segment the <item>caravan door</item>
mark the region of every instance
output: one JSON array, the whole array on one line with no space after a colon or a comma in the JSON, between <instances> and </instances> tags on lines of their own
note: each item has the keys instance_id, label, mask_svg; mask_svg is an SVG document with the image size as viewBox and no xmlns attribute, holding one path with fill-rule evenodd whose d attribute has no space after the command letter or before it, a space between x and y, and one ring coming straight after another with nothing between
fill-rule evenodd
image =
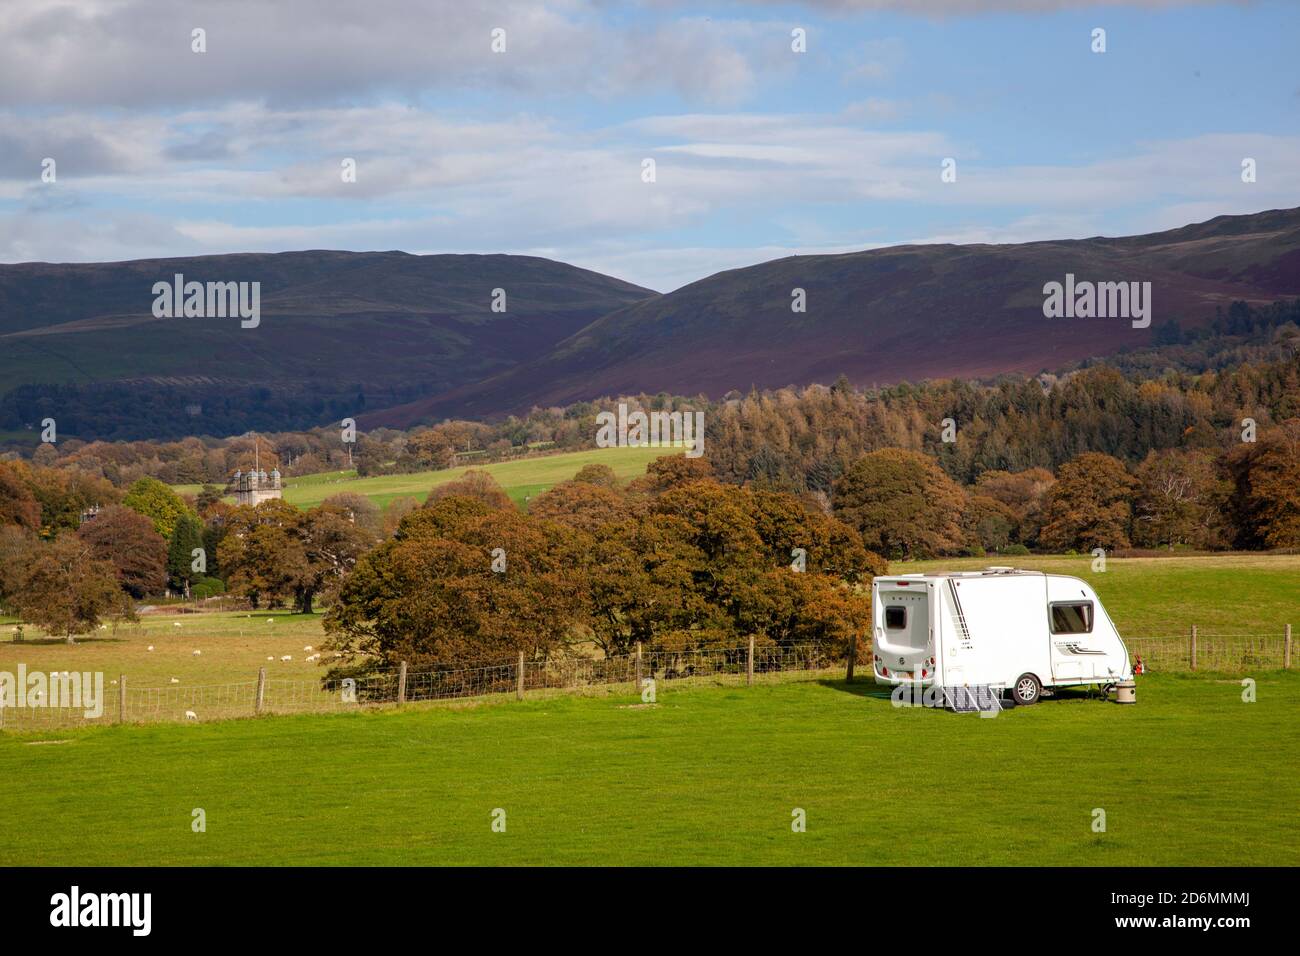
<instances>
[{"instance_id":1,"label":"caravan door","mask_svg":"<svg viewBox=\"0 0 1300 956\"><path fill-rule=\"evenodd\" d=\"M1048 578L1048 621L1053 683L1085 682L1108 675L1112 646L1117 642L1093 592L1077 579L1053 576Z\"/></svg>"}]
</instances>

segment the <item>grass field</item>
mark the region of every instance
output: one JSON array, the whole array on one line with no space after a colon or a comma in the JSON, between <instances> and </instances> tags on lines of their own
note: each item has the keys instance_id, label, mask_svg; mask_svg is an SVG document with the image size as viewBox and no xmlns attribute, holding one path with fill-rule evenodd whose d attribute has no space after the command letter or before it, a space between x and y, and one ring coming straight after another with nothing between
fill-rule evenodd
<instances>
[{"instance_id":1,"label":"grass field","mask_svg":"<svg viewBox=\"0 0 1300 956\"><path fill-rule=\"evenodd\" d=\"M1300 676L1277 673L1260 677L1257 703L1243 704L1237 681L1157 675L1142 679L1134 708L1074 696L985 718L895 707L871 685L827 681L664 692L655 707L633 707L634 697L564 697L461 708L421 707L346 715L252 719L225 723L98 728L33 738L0 737L0 865L229 864L911 864L1202 865L1300 864L1300 834L1292 824L1300 791L1295 769L1300 760ZM206 833L191 832L192 809L206 811ZM1095 807L1106 811L1106 833L1091 832ZM506 811L506 833L491 832L491 813ZM807 832L791 832L795 807L806 812Z\"/></svg>"},{"instance_id":2,"label":"grass field","mask_svg":"<svg viewBox=\"0 0 1300 956\"><path fill-rule=\"evenodd\" d=\"M491 472L517 505L524 505L527 498L540 493L562 481L570 479L585 465L595 463L608 465L619 479L626 481L641 475L650 462L666 454L678 454L675 450L658 447L597 449L532 457L490 464L408 474L359 478L351 471L328 472L287 479L283 498L300 509L314 507L336 493L351 492L367 496L383 509L399 497L413 497L422 503L435 486L460 478L471 467ZM198 494L202 485L173 485L179 493Z\"/></svg>"},{"instance_id":3,"label":"grass field","mask_svg":"<svg viewBox=\"0 0 1300 956\"><path fill-rule=\"evenodd\" d=\"M1234 553L1192 557L1108 559L1104 574L1091 571L1092 555L997 557L892 563L890 572L895 574L940 570L973 570L995 565L1006 565L1080 577L1094 587L1123 637L1185 635L1194 623L1207 635L1281 635L1286 624L1291 623L1300 639L1300 555Z\"/></svg>"}]
</instances>

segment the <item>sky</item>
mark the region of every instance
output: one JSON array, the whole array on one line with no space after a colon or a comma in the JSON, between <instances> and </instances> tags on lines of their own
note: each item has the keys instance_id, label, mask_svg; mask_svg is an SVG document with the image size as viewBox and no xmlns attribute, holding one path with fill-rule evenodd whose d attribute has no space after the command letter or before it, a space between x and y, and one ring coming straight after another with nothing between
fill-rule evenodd
<instances>
[{"instance_id":1,"label":"sky","mask_svg":"<svg viewBox=\"0 0 1300 956\"><path fill-rule=\"evenodd\" d=\"M1159 231L1221 215L1300 206L1300 2L1085 2L1068 0L810 0L800 3L399 0L0 0L0 262L64 262L301 249L402 250L413 253L512 253L550 257L666 292L721 270L790 255L848 251L907 242L1013 242ZM1242 182L1245 159L1254 160L1254 182ZM494 30L504 30L504 51L493 51ZM345 181L344 161L355 161L355 181Z\"/></svg>"}]
</instances>

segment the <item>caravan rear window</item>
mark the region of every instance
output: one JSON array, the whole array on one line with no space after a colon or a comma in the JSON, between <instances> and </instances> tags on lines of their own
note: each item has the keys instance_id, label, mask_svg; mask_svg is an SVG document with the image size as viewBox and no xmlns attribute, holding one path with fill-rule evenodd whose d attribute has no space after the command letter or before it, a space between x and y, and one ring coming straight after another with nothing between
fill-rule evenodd
<instances>
[{"instance_id":1,"label":"caravan rear window","mask_svg":"<svg viewBox=\"0 0 1300 956\"><path fill-rule=\"evenodd\" d=\"M907 611L905 607L899 606L887 606L885 609L885 626L887 629L898 630L905 629L907 621Z\"/></svg>"},{"instance_id":2,"label":"caravan rear window","mask_svg":"<svg viewBox=\"0 0 1300 956\"><path fill-rule=\"evenodd\" d=\"M1091 633L1093 624L1093 604L1089 601L1084 602L1051 603L1051 629L1053 634Z\"/></svg>"}]
</instances>

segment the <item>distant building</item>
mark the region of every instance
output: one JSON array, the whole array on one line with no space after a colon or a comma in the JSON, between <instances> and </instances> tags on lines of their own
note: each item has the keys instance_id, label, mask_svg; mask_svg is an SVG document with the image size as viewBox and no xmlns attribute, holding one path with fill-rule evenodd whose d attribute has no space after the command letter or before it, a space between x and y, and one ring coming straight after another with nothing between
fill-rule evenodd
<instances>
[{"instance_id":1,"label":"distant building","mask_svg":"<svg viewBox=\"0 0 1300 956\"><path fill-rule=\"evenodd\" d=\"M263 501L282 498L281 474L277 468L268 473L254 469L247 472L235 471L233 483L238 505L250 505L255 506Z\"/></svg>"},{"instance_id":2,"label":"distant building","mask_svg":"<svg viewBox=\"0 0 1300 956\"><path fill-rule=\"evenodd\" d=\"M99 504L95 504L82 511L80 514L79 525L85 524L87 521L92 520L99 514L100 508Z\"/></svg>"}]
</instances>

